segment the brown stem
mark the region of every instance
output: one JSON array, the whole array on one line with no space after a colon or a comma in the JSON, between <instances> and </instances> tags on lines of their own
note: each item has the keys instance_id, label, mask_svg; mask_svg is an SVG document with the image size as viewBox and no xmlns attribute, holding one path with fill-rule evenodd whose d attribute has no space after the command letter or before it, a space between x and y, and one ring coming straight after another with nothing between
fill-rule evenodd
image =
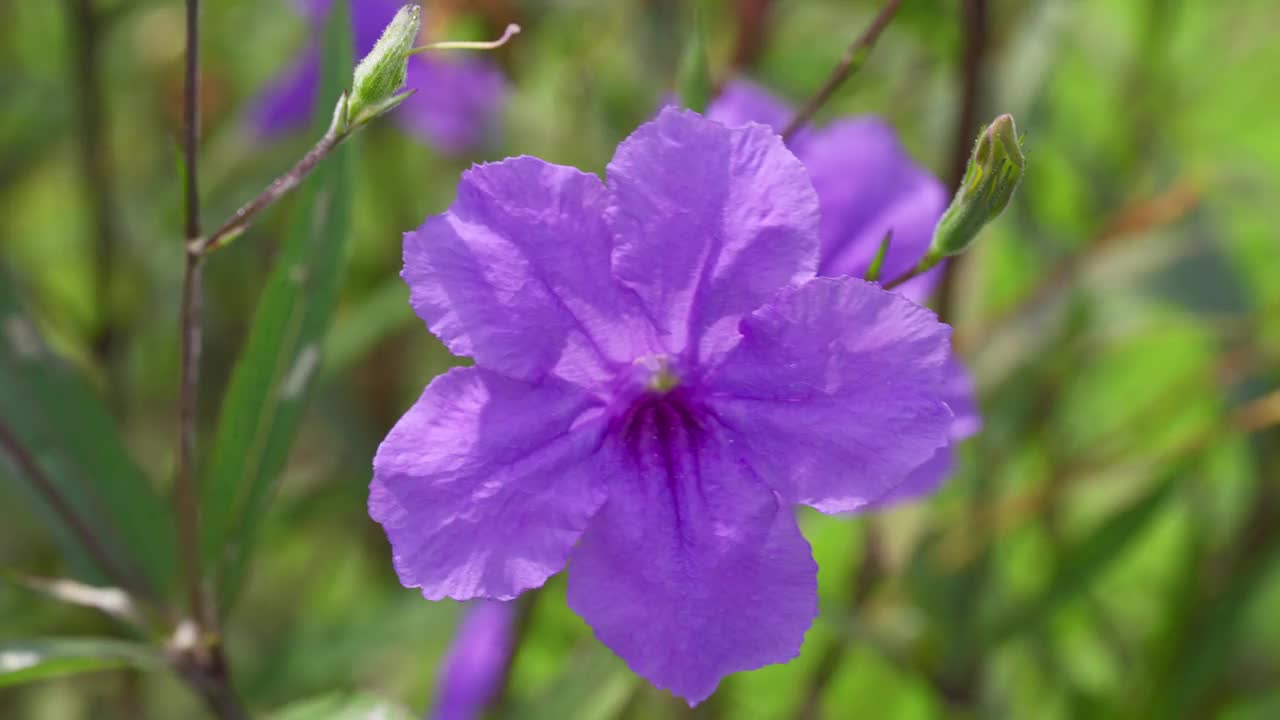
<instances>
[{"instance_id":1,"label":"brown stem","mask_svg":"<svg viewBox=\"0 0 1280 720\"><path fill-rule=\"evenodd\" d=\"M857 40L848 48L821 88L801 108L784 129L781 134L784 139L790 139L830 98L849 77L862 66L877 40L892 19L901 4L901 0L888 0L880 12Z\"/></svg>"},{"instance_id":2,"label":"brown stem","mask_svg":"<svg viewBox=\"0 0 1280 720\"><path fill-rule=\"evenodd\" d=\"M186 0L186 52L184 94L185 224L185 261L180 316L180 374L178 410L179 434L175 505L178 538L190 611L195 634L194 640L175 650L174 666L215 715L223 720L243 720L248 717L231 684L229 671L217 629L217 611L205 595L201 570L198 492L195 466L197 408L202 330L203 269L198 178L198 147L200 132L199 73L199 0Z\"/></svg>"},{"instance_id":3,"label":"brown stem","mask_svg":"<svg viewBox=\"0 0 1280 720\"><path fill-rule=\"evenodd\" d=\"M962 183L978 129L978 116L982 97L983 67L987 48L988 0L963 0L960 93L961 101L955 117L951 160L947 178L949 188L954 193ZM944 267L938 290L937 308L940 319L949 321L953 307L955 278L962 255L951 259Z\"/></svg>"},{"instance_id":4,"label":"brown stem","mask_svg":"<svg viewBox=\"0 0 1280 720\"><path fill-rule=\"evenodd\" d=\"M187 47L184 93L185 224L186 245L180 316L180 379L178 409L179 436L175 495L177 530L190 613L201 626L208 617L203 594L199 542L199 515L195 471L195 440L201 342L203 268L200 253L192 251L193 243L200 235L198 175L198 144L200 131L199 78L199 0L186 0L186 35Z\"/></svg>"},{"instance_id":5,"label":"brown stem","mask_svg":"<svg viewBox=\"0 0 1280 720\"><path fill-rule=\"evenodd\" d=\"M768 20L773 0L737 0L736 7L737 24L738 30L729 65L729 73L751 66L763 50L768 28Z\"/></svg>"},{"instance_id":6,"label":"brown stem","mask_svg":"<svg viewBox=\"0 0 1280 720\"><path fill-rule=\"evenodd\" d=\"M346 138L347 134L339 134L331 130L291 168L272 182L264 191L241 207L217 229L202 241L197 238L194 243L194 252L201 255L210 253L224 246L242 232L256 215L296 188L315 168L324 159Z\"/></svg>"}]
</instances>

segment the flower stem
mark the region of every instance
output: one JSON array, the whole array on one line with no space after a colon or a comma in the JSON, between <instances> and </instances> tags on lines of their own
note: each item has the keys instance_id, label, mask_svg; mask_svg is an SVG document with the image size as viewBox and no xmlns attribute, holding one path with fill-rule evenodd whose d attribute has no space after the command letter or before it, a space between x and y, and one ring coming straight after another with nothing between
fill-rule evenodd
<instances>
[{"instance_id":1,"label":"flower stem","mask_svg":"<svg viewBox=\"0 0 1280 720\"><path fill-rule=\"evenodd\" d=\"M194 465L197 399L201 338L203 269L199 253L193 252L190 240L200 237L198 170L198 144L200 131L199 64L199 0L186 0L186 34L187 48L184 89L185 233L187 240L180 314L180 373L178 411L179 437L175 494L177 531L190 612L198 622L204 622L207 612L201 587L199 540L199 513Z\"/></svg>"},{"instance_id":2,"label":"flower stem","mask_svg":"<svg viewBox=\"0 0 1280 720\"><path fill-rule=\"evenodd\" d=\"M347 133L337 133L331 129L289 170L277 178L257 196L242 206L229 218L206 238L201 238L198 233L189 237L189 251L198 256L206 255L228 244L247 228L256 215L299 186L321 161L326 157L347 137Z\"/></svg>"},{"instance_id":3,"label":"flower stem","mask_svg":"<svg viewBox=\"0 0 1280 720\"><path fill-rule=\"evenodd\" d=\"M937 265L941 258L933 258L927 256L919 262L919 263L908 270L889 281L882 286L884 290L892 290L913 279L931 270Z\"/></svg>"},{"instance_id":4,"label":"flower stem","mask_svg":"<svg viewBox=\"0 0 1280 720\"><path fill-rule=\"evenodd\" d=\"M180 316L180 371L178 412L179 432L175 503L178 539L191 620L195 627L195 642L175 648L173 663L176 670L203 699L215 716L224 720L242 720L248 717L230 682L230 674L217 629L217 613L212 604L206 601L200 559L199 509L195 465L196 413L202 328L203 268L200 235L198 169L198 146L200 131L199 65L199 0L186 0L186 53L184 87L185 233L185 261Z\"/></svg>"},{"instance_id":5,"label":"flower stem","mask_svg":"<svg viewBox=\"0 0 1280 720\"><path fill-rule=\"evenodd\" d=\"M790 121L781 134L785 141L791 139L798 130L805 125L851 75L861 68L877 40L892 19L901 4L901 0L888 0L880 12L854 43L847 50L824 84L802 107Z\"/></svg>"}]
</instances>

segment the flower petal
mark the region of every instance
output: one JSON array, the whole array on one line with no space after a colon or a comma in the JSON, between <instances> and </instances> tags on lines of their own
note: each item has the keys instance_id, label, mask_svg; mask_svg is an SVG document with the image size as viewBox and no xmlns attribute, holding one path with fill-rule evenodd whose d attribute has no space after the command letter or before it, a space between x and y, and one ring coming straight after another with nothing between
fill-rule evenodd
<instances>
[{"instance_id":1,"label":"flower petal","mask_svg":"<svg viewBox=\"0 0 1280 720\"><path fill-rule=\"evenodd\" d=\"M417 54L409 59L406 86L415 92L405 101L395 116L400 125L406 130L445 152L458 153L479 144L494 133L506 90L504 78L495 66L483 60L426 58Z\"/></svg>"},{"instance_id":2,"label":"flower petal","mask_svg":"<svg viewBox=\"0 0 1280 720\"><path fill-rule=\"evenodd\" d=\"M809 504L824 512L853 511L891 491L947 442L952 415L943 397L944 365L948 356L950 328L939 322L932 312L863 280L844 278L819 278L783 295L742 321L743 340L709 379L712 410L735 434L762 477L790 502Z\"/></svg>"},{"instance_id":3,"label":"flower petal","mask_svg":"<svg viewBox=\"0 0 1280 720\"><path fill-rule=\"evenodd\" d=\"M741 126L750 123L759 123L770 127L776 132L781 132L790 120L794 112L787 103L755 83L741 80L731 80L708 107L707 117L731 127Z\"/></svg>"},{"instance_id":4,"label":"flower petal","mask_svg":"<svg viewBox=\"0 0 1280 720\"><path fill-rule=\"evenodd\" d=\"M427 599L484 597L506 600L540 584L562 568L570 550L604 499L599 466L592 458L600 436L592 419L594 400L567 384L552 379L536 385L514 380L476 368L456 368L434 380L411 409L397 423L376 452L369 502L370 517L382 524L392 545L395 567L404 586L421 588Z\"/></svg>"},{"instance_id":5,"label":"flower petal","mask_svg":"<svg viewBox=\"0 0 1280 720\"><path fill-rule=\"evenodd\" d=\"M603 221L606 192L598 177L530 157L477 166L463 174L456 201L446 213L429 218L417 231L405 234L403 276L411 288L411 303L417 313L454 353L473 357L477 364L513 377L535 379L549 372L586 384L612 377L611 363L627 362L645 352L634 345L643 335L639 307L609 273L610 238Z\"/></svg>"},{"instance_id":6,"label":"flower petal","mask_svg":"<svg viewBox=\"0 0 1280 720\"><path fill-rule=\"evenodd\" d=\"M909 157L891 126L874 117L864 117L837 122L823 129L807 128L788 142L810 173L822 210L822 251L818 274L863 276L887 231L893 230L893 238L880 276L887 281L908 270L927 251L934 227L948 203L944 186ZM780 131L792 114L785 103L754 83L738 80L729 83L709 111L709 116L732 126L754 121L764 123ZM940 267L897 288L913 301L924 302L940 277Z\"/></svg>"},{"instance_id":7,"label":"flower petal","mask_svg":"<svg viewBox=\"0 0 1280 720\"><path fill-rule=\"evenodd\" d=\"M275 137L306 126L310 122L318 88L320 58L316 48L308 48L283 74L273 80L250 105L248 121L254 131L264 138Z\"/></svg>"},{"instance_id":8,"label":"flower petal","mask_svg":"<svg viewBox=\"0 0 1280 720\"><path fill-rule=\"evenodd\" d=\"M707 117L732 127L755 122L769 126L774 132L781 133L788 125L796 112L787 102L756 83L740 79L735 79L726 84L720 95L708 106ZM814 131L812 124L805 124L792 133L785 141L788 148L802 158L804 148Z\"/></svg>"},{"instance_id":9,"label":"flower petal","mask_svg":"<svg viewBox=\"0 0 1280 720\"><path fill-rule=\"evenodd\" d=\"M845 275L864 276L886 233L892 231L892 240L881 271L881 279L891 280L914 266L928 249L936 223L947 206L946 190L938 180L914 163L899 142L893 128L877 118L864 117L835 123L813 133L798 153L808 169L822 206L822 251L819 274L829 276ZM938 280L938 269L901 287L899 291L918 302L924 300Z\"/></svg>"},{"instance_id":10,"label":"flower petal","mask_svg":"<svg viewBox=\"0 0 1280 720\"><path fill-rule=\"evenodd\" d=\"M976 400L976 394L972 377L967 369L953 354L949 359L945 368L944 398L955 417L950 430L950 437L953 442L958 442L974 435L980 431L983 423Z\"/></svg>"},{"instance_id":11,"label":"flower petal","mask_svg":"<svg viewBox=\"0 0 1280 720\"><path fill-rule=\"evenodd\" d=\"M955 445L979 431L982 424L975 400L972 380L966 369L953 355L948 360L944 370L945 375L943 396L954 415L949 431L950 445L936 451L932 457L913 471L904 482L868 505L864 509L888 507L918 498L936 491L955 470Z\"/></svg>"},{"instance_id":12,"label":"flower petal","mask_svg":"<svg viewBox=\"0 0 1280 720\"><path fill-rule=\"evenodd\" d=\"M808 279L816 267L818 215L817 197L801 164L769 129L758 125L729 128L689 111L667 108L621 143L606 172L614 203L608 216L616 237L613 264L615 274L638 293L670 352L706 358L709 347L719 347L726 336L736 336L736 318L751 311L782 288Z\"/></svg>"},{"instance_id":13,"label":"flower petal","mask_svg":"<svg viewBox=\"0 0 1280 720\"><path fill-rule=\"evenodd\" d=\"M609 497L571 556L567 602L636 673L694 704L709 696L726 674L790 660L798 654L805 633L817 612L815 563L790 509L740 460L705 442L695 451L687 437L668 453L649 453L632 460L633 473L610 478Z\"/></svg>"},{"instance_id":14,"label":"flower petal","mask_svg":"<svg viewBox=\"0 0 1280 720\"><path fill-rule=\"evenodd\" d=\"M456 633L455 639L442 663L433 712L430 716L433 720L470 720L481 717L486 706L498 691L505 670L511 658L512 632L515 610L513 603L493 601L477 601L468 610Z\"/></svg>"}]
</instances>

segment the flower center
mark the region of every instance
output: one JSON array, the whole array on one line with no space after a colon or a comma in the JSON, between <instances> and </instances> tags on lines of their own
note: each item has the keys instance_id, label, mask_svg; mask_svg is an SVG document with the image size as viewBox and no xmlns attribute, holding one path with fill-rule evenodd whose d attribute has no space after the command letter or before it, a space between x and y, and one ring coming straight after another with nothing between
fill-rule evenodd
<instances>
[{"instance_id":1,"label":"flower center","mask_svg":"<svg viewBox=\"0 0 1280 720\"><path fill-rule=\"evenodd\" d=\"M695 452L703 432L704 414L695 388L682 368L666 355L652 355L636 359L624 384L625 389L619 400L616 430L634 458L647 464L655 462L663 464L678 463L678 457Z\"/></svg>"},{"instance_id":2,"label":"flower center","mask_svg":"<svg viewBox=\"0 0 1280 720\"><path fill-rule=\"evenodd\" d=\"M650 373L645 386L649 392L660 395L664 395L677 388L680 384L680 378L671 369L669 360L664 356L658 356L654 358L648 358L642 359Z\"/></svg>"}]
</instances>

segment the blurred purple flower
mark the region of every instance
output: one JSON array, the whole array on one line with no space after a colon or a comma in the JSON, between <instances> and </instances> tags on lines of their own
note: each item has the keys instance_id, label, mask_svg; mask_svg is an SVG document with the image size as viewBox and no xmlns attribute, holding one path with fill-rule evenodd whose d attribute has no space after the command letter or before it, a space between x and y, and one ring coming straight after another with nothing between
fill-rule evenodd
<instances>
[{"instance_id":1,"label":"blurred purple flower","mask_svg":"<svg viewBox=\"0 0 1280 720\"><path fill-rule=\"evenodd\" d=\"M486 58L436 54L410 56L405 87L417 90L393 115L405 130L445 152L460 152L483 141L492 131L506 93L505 81L499 70ZM305 127L313 116L318 88L320 50L314 43L303 51L300 57L259 96L251 110L251 124L261 134L271 136ZM350 0L353 32L357 57L362 57L372 48L384 28L403 4L403 0ZM331 0L295 0L295 4L317 32L329 11Z\"/></svg>"},{"instance_id":2,"label":"blurred purple flower","mask_svg":"<svg viewBox=\"0 0 1280 720\"><path fill-rule=\"evenodd\" d=\"M486 706L498 691L512 652L512 629L514 614L514 604L494 601L477 601L468 609L442 665L438 682L435 707L428 716L434 720L470 720L481 717Z\"/></svg>"},{"instance_id":3,"label":"blurred purple flower","mask_svg":"<svg viewBox=\"0 0 1280 720\"><path fill-rule=\"evenodd\" d=\"M809 171L820 202L822 247L818 274L864 276L886 233L893 232L880 277L889 280L909 270L928 250L934 228L949 201L943 184L909 157L890 126L876 117L843 119L821 128L804 127L788 144ZM759 86L740 80L729 83L708 109L708 117L735 126L757 121L780 131L793 116L792 108ZM955 415L950 438L957 443L981 430L981 421L974 398L973 384L966 369L954 359L948 363L945 399ZM953 470L954 454L949 446L941 449L906 481L875 503L878 508L934 491ZM941 266L902 285L897 291L918 303L925 303L940 277Z\"/></svg>"},{"instance_id":4,"label":"blurred purple flower","mask_svg":"<svg viewBox=\"0 0 1280 720\"><path fill-rule=\"evenodd\" d=\"M431 599L512 598L569 565L568 603L638 674L694 703L708 697L724 675L794 658L817 610L815 564L791 508L804 503L830 513L858 510L891 492L948 442L953 413L944 402L949 331L930 310L855 277L818 278L819 202L803 166L775 135L759 124L735 128L669 107L619 145L602 184L600 177L526 156L474 167L463 175L453 207L404 236L404 274L415 310L452 351L476 362L435 378L376 452L368 509L388 534L399 579Z\"/></svg>"}]
</instances>

